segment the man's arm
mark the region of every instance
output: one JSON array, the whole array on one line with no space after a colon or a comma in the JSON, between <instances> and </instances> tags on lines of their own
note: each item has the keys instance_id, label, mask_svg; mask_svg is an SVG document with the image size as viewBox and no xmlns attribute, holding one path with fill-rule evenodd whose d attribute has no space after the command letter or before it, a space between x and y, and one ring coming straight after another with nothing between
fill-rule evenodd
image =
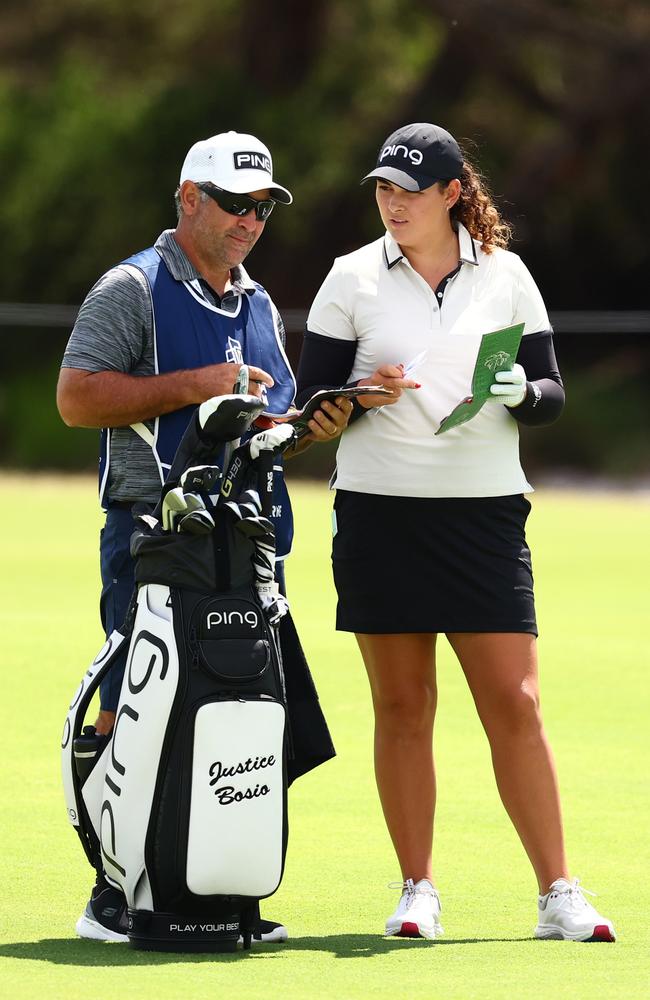
<instances>
[{"instance_id":1,"label":"man's arm","mask_svg":"<svg viewBox=\"0 0 650 1000\"><path fill-rule=\"evenodd\" d=\"M138 270L127 265L118 265L102 276L84 300L65 352L57 390L57 404L62 418L68 426L107 427L127 426L191 405L199 404L212 396L231 393L239 368L237 364L225 363L157 375L154 371L153 327L150 296L146 279ZM273 385L268 373L251 367L251 379L261 384L253 384L252 391L259 395L262 385Z\"/></svg>"},{"instance_id":2,"label":"man's arm","mask_svg":"<svg viewBox=\"0 0 650 1000\"><path fill-rule=\"evenodd\" d=\"M57 405L63 421L70 427L109 427L126 426L162 415L193 404L199 404L213 396L231 394L240 366L232 363L223 363L158 375L137 376L114 371L95 372L77 368L62 368L57 387ZM251 366L251 393L259 395L263 385L271 386L274 382L267 372Z\"/></svg>"}]
</instances>

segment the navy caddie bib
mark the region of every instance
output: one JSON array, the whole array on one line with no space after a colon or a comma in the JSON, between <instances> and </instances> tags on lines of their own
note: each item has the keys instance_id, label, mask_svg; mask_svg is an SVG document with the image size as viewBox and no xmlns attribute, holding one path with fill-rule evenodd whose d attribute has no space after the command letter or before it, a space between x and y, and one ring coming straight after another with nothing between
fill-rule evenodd
<instances>
[{"instance_id":1,"label":"navy caddie bib","mask_svg":"<svg viewBox=\"0 0 650 1000\"><path fill-rule=\"evenodd\" d=\"M151 297L153 324L155 373L160 374L227 362L243 363L261 368L271 374L275 384L267 391L269 411L283 413L292 405L295 393L295 381L276 327L271 300L263 287L255 282L252 293L243 291L239 294L236 312L228 312L210 303L203 297L198 282L175 280L155 248L151 247L121 262L137 267L147 279ZM152 450L163 482L168 472L179 443L197 406L193 405L156 418L154 424ZM293 518L280 460L276 460L272 518L276 529L277 556L281 557L289 553L293 532ZM105 429L102 433L100 464L100 498L103 506L107 506L106 488L111 434Z\"/></svg>"}]
</instances>

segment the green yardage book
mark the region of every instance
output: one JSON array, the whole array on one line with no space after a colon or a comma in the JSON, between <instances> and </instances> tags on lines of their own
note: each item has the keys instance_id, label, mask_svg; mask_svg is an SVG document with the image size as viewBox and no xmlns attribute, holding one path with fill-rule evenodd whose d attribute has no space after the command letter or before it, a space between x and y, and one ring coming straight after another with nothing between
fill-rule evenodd
<instances>
[{"instance_id":1,"label":"green yardage book","mask_svg":"<svg viewBox=\"0 0 650 1000\"><path fill-rule=\"evenodd\" d=\"M490 387L494 382L495 372L509 370L513 368L525 324L521 323L516 325L494 331L482 336L473 373L471 387L471 395L462 400L441 423L435 435L443 433L468 421L478 413L490 395Z\"/></svg>"}]
</instances>

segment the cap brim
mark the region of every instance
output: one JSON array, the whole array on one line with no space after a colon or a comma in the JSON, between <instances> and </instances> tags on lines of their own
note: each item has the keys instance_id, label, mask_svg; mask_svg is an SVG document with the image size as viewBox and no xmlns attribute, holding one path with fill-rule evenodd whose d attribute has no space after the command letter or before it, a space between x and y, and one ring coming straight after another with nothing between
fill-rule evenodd
<instances>
[{"instance_id":1,"label":"cap brim","mask_svg":"<svg viewBox=\"0 0 650 1000\"><path fill-rule=\"evenodd\" d=\"M293 196L287 189L270 181L268 174L247 170L241 170L237 178L225 187L224 183L216 180L210 176L200 177L181 175L179 183L183 184L184 180L191 180L195 183L202 182L216 184L217 186L236 194L249 194L254 191L264 190L268 189L270 198L276 202L290 205L293 201Z\"/></svg>"},{"instance_id":2,"label":"cap brim","mask_svg":"<svg viewBox=\"0 0 650 1000\"><path fill-rule=\"evenodd\" d=\"M270 189L270 197L277 202L288 205L293 202L293 197L288 190L281 186L273 185Z\"/></svg>"},{"instance_id":3,"label":"cap brim","mask_svg":"<svg viewBox=\"0 0 650 1000\"><path fill-rule=\"evenodd\" d=\"M414 192L426 189L436 183L437 179L420 174L410 174L388 166L386 167L379 167L364 177L361 182L362 184L370 179L377 178L386 180L408 191Z\"/></svg>"},{"instance_id":4,"label":"cap brim","mask_svg":"<svg viewBox=\"0 0 650 1000\"><path fill-rule=\"evenodd\" d=\"M268 189L270 198L276 202L289 205L293 202L293 197L289 191L285 188L272 182L270 184L268 176L254 176L251 172L247 172L245 176L238 178L238 182L229 189L232 193L249 194L253 191Z\"/></svg>"}]
</instances>

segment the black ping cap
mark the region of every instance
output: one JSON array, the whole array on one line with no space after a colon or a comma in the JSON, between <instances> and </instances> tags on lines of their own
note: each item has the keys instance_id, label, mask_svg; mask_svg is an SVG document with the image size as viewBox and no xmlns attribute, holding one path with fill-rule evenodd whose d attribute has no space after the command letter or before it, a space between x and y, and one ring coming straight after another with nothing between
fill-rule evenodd
<instances>
[{"instance_id":1,"label":"black ping cap","mask_svg":"<svg viewBox=\"0 0 650 1000\"><path fill-rule=\"evenodd\" d=\"M462 174L463 158L460 148L451 134L441 127L428 123L414 123L398 129L387 138L379 151L376 168L362 179L362 183L372 178L382 178L410 192L426 189L438 181L460 178Z\"/></svg>"}]
</instances>

